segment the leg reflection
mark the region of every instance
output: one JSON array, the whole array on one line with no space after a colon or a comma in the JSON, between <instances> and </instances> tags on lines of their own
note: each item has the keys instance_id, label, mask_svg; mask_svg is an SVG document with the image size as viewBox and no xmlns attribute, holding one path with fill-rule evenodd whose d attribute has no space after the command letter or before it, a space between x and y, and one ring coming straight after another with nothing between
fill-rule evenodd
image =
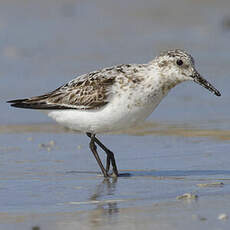
<instances>
[{"instance_id":1,"label":"leg reflection","mask_svg":"<svg viewBox=\"0 0 230 230\"><path fill-rule=\"evenodd\" d=\"M117 178L106 178L97 186L94 193L90 196L90 200L93 201L98 201L98 204L97 204L95 209L90 213L90 220L94 227L99 227L112 222L116 222L116 218L119 211L116 200L112 198L115 192L116 188Z\"/></svg>"}]
</instances>

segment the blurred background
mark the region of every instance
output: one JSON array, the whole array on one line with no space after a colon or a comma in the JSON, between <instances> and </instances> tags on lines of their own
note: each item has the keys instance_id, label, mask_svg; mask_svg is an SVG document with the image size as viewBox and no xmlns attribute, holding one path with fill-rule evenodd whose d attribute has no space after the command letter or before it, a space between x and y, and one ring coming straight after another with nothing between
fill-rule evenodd
<instances>
[{"instance_id":1,"label":"blurred background","mask_svg":"<svg viewBox=\"0 0 230 230\"><path fill-rule=\"evenodd\" d=\"M230 83L229 72L229 66L230 54L229 50L230 34L230 0L175 0L171 1L163 0L128 0L124 1L100 0L95 1L91 0L29 0L1 0L0 5L0 93L1 124L50 122L49 118L33 111L10 108L4 101L38 95L52 90L77 76L100 68L123 63L145 63L151 60L162 50L174 48L183 48L195 57L198 70L222 92L222 97L218 98L212 95L208 91L193 83L185 83L172 90L169 95L151 116L151 120L177 123L184 122L194 124L205 125L207 120L212 121L212 126L225 128L229 128L229 98L230 94L228 88Z\"/></svg>"},{"instance_id":2,"label":"blurred background","mask_svg":"<svg viewBox=\"0 0 230 230\"><path fill-rule=\"evenodd\" d=\"M163 230L224 229L229 230L230 190L229 152L230 146L230 102L230 0L80 0L0 0L0 205L0 229L66 230L79 229L159 229ZM173 89L149 118L152 124L148 123L138 130L133 129L127 134L102 136L102 141L114 151L119 171L130 172L131 176L105 181L99 174L98 166L88 148L88 138L81 134L66 133L45 115L36 111L11 108L5 101L38 95L51 91L79 75L98 69L118 64L139 63L147 63L163 50L181 48L192 54L195 59L198 71L222 93L222 97L217 97L193 82L186 82ZM185 193L196 194L187 199L176 199ZM104 154L99 152L104 162Z\"/></svg>"}]
</instances>

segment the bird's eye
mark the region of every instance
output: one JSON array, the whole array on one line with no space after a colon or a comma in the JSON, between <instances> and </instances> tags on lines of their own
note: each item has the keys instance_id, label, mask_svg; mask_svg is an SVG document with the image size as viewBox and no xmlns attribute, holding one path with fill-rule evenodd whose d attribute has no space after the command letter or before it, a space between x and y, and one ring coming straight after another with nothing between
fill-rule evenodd
<instances>
[{"instance_id":1,"label":"bird's eye","mask_svg":"<svg viewBox=\"0 0 230 230\"><path fill-rule=\"evenodd\" d=\"M176 62L178 66L182 66L183 65L183 61L180 59L176 61Z\"/></svg>"}]
</instances>

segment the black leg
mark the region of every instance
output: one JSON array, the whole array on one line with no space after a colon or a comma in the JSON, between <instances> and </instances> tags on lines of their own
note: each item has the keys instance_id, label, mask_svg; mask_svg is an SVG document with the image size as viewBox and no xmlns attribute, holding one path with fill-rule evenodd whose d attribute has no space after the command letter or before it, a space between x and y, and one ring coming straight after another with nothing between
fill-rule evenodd
<instances>
[{"instance_id":1,"label":"black leg","mask_svg":"<svg viewBox=\"0 0 230 230\"><path fill-rule=\"evenodd\" d=\"M115 176L118 176L118 172L115 159L113 152L111 151L95 137L94 140L105 152L107 155L106 170L107 174L109 171L110 165L110 161L112 164L113 170L113 174L114 172ZM92 138L90 137L92 136L91 133L86 133L88 137Z\"/></svg>"},{"instance_id":2,"label":"black leg","mask_svg":"<svg viewBox=\"0 0 230 230\"><path fill-rule=\"evenodd\" d=\"M106 172L108 173L110 169L110 158L107 154L106 165Z\"/></svg>"},{"instance_id":3,"label":"black leg","mask_svg":"<svg viewBox=\"0 0 230 230\"><path fill-rule=\"evenodd\" d=\"M108 177L108 175L101 161L97 152L97 148L95 144L95 136L94 134L90 134L91 138L91 140L89 146L94 155L97 162L100 167L102 172L104 176L104 177Z\"/></svg>"},{"instance_id":4,"label":"black leg","mask_svg":"<svg viewBox=\"0 0 230 230\"><path fill-rule=\"evenodd\" d=\"M110 156L106 153L107 154L106 165L106 172L108 173L110 169ZM91 137L91 133L86 133L86 134L90 139ZM99 141L95 136L95 142L98 143ZM106 148L100 141L101 146L102 144L104 148L103 148L102 148L105 152L104 147L105 149Z\"/></svg>"},{"instance_id":5,"label":"black leg","mask_svg":"<svg viewBox=\"0 0 230 230\"><path fill-rule=\"evenodd\" d=\"M109 149L106 153L108 154L107 156L108 159L108 155L110 156L109 157L111 161L113 167L113 171L116 177L117 175L118 177L118 170L116 164L115 158L113 152L112 153Z\"/></svg>"}]
</instances>

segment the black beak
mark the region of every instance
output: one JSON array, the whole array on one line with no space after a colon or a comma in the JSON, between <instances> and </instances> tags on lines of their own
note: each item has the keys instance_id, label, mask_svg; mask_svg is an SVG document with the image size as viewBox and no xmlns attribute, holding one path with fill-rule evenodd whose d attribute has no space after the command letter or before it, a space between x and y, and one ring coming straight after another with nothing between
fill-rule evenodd
<instances>
[{"instance_id":1,"label":"black beak","mask_svg":"<svg viewBox=\"0 0 230 230\"><path fill-rule=\"evenodd\" d=\"M213 93L217 96L221 96L221 93L213 86L206 80L202 77L201 76L198 72L196 72L191 76L195 82L199 84Z\"/></svg>"}]
</instances>

